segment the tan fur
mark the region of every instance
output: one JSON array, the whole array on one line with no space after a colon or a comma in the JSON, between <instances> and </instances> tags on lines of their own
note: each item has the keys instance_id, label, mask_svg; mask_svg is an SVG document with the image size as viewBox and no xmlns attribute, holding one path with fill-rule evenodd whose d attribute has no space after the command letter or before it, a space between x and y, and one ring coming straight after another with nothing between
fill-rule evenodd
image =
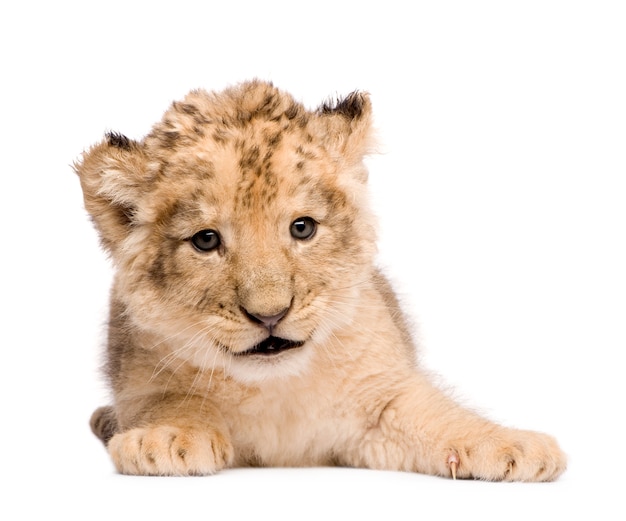
<instances>
[{"instance_id":1,"label":"tan fur","mask_svg":"<svg viewBox=\"0 0 626 521\"><path fill-rule=\"evenodd\" d=\"M501 427L461 407L434 386L416 363L410 334L390 286L374 266L375 224L367 205L366 172L362 159L371 149L371 106L367 94L356 93L311 112L269 83L251 81L215 94L196 90L170 108L145 139L137 143L115 133L86 152L75 167L83 187L85 204L117 269L111 299L107 371L113 393L113 406L97 409L92 418L92 429L106 444L117 469L122 473L166 475L210 474L225 467L249 465L305 466L333 464L451 475L451 463L458 461L458 476L494 480L545 481L555 479L565 468L565 457L551 436ZM248 352L271 335L303 344L278 353ZM200 230L214 230L222 243L211 251L198 251L191 238ZM291 235L292 223L309 216L318 224L313 236L305 238Z\"/></svg>"}]
</instances>

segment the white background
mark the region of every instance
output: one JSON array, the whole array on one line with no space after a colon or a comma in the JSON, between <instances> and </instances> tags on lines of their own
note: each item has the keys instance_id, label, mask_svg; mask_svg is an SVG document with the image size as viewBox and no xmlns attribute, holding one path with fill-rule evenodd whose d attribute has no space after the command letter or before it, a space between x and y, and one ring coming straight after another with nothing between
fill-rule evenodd
<instances>
[{"instance_id":1,"label":"white background","mask_svg":"<svg viewBox=\"0 0 626 521\"><path fill-rule=\"evenodd\" d=\"M187 2L58 2L4 2L0 8L1 321L1 519L207 519L378 518L389 519L564 519L574 514L601 519L623 519L624 413L623 353L626 347L626 208L626 29L623 1L444 1ZM382 153L370 160L372 197L380 222L380 261L395 284L419 333L423 362L466 403L508 425L547 431L556 436L571 458L568 472L554 484L499 484L446 480L427 476L348 469L241 469L205 478L135 478L116 475L106 453L87 428L90 412L108 398L98 370L111 271L84 211L78 182L69 165L108 129L141 139L171 102L197 86L215 90L252 76L273 81L312 108L328 97L358 89L371 92Z\"/></svg>"}]
</instances>

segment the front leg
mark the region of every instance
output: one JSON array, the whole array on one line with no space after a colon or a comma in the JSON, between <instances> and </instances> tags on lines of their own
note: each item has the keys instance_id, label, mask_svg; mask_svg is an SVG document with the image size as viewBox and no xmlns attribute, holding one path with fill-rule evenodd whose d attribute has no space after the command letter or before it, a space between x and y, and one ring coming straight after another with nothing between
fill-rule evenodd
<instances>
[{"instance_id":1,"label":"front leg","mask_svg":"<svg viewBox=\"0 0 626 521\"><path fill-rule=\"evenodd\" d=\"M159 396L133 404L131 415L127 408L120 414L118 431L108 440L107 449L118 471L123 474L144 475L201 475L212 474L232 463L233 457L233 448L229 438L228 431L219 411L200 398L170 395L166 397Z\"/></svg>"},{"instance_id":2,"label":"front leg","mask_svg":"<svg viewBox=\"0 0 626 521\"><path fill-rule=\"evenodd\" d=\"M429 383L425 377L417 376L390 400L382 401L379 409L361 439L349 454L348 464L392 470L407 470L442 476L482 479L492 481L550 481L556 479L566 468L566 457L552 437L541 433L506 428L489 421L461 407Z\"/></svg>"}]
</instances>

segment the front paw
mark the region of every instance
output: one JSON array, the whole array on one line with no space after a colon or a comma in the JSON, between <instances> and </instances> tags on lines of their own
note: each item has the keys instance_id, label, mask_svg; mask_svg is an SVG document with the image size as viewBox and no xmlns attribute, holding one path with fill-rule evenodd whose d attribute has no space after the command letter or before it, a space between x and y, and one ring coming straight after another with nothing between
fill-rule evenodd
<instances>
[{"instance_id":1,"label":"front paw","mask_svg":"<svg viewBox=\"0 0 626 521\"><path fill-rule=\"evenodd\" d=\"M147 428L136 428L114 435L109 442L108 450L117 469L121 474L146 475L203 475L212 474L229 465L234 457L231 442L217 432L167 426L158 426Z\"/></svg>"},{"instance_id":2,"label":"front paw","mask_svg":"<svg viewBox=\"0 0 626 521\"><path fill-rule=\"evenodd\" d=\"M566 468L566 457L552 437L541 433L508 429L504 429L479 440L457 440L446 448L445 462L448 469L448 474L454 477L482 479L492 481L522 481L531 482L555 480Z\"/></svg>"}]
</instances>

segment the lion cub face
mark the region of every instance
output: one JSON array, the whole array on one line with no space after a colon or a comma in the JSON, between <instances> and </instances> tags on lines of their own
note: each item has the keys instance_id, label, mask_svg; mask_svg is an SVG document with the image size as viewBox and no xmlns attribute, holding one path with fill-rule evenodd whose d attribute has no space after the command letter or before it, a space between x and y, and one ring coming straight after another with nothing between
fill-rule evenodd
<instances>
[{"instance_id":1,"label":"lion cub face","mask_svg":"<svg viewBox=\"0 0 626 521\"><path fill-rule=\"evenodd\" d=\"M196 90L170 108L148 136L139 143L114 133L87 152L76 167L84 191L85 203L99 231L104 247L111 253L117 269L113 298L123 307L130 323L149 348L169 351L169 355L205 368L220 366L237 378L248 380L294 373L305 367L308 355L332 334L353 320L358 284L370 275L375 235L365 199L366 172L362 160L370 143L370 103L366 95L354 93L333 105L326 104L312 112L270 84L254 81L215 94Z\"/></svg>"}]
</instances>

